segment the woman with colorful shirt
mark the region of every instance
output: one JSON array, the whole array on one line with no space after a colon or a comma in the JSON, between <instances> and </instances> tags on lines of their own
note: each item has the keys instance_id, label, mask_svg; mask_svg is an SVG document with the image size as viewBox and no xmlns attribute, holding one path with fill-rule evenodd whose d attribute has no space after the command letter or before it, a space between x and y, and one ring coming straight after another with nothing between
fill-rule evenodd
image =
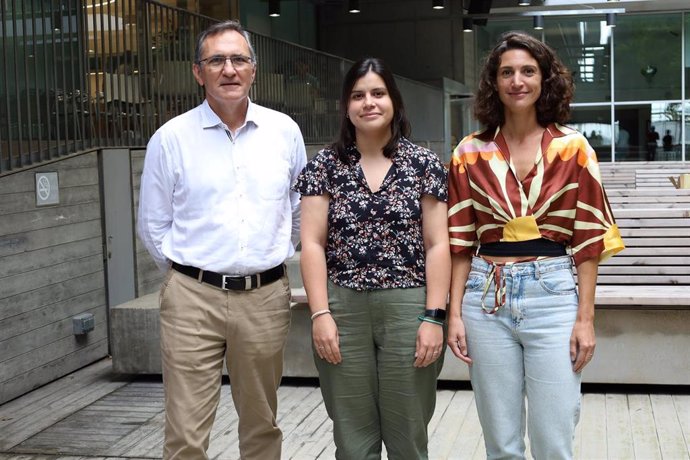
<instances>
[{"instance_id":1,"label":"woman with colorful shirt","mask_svg":"<svg viewBox=\"0 0 690 460\"><path fill-rule=\"evenodd\" d=\"M572 459L573 435L579 416L581 371L592 358L595 349L594 302L598 263L624 248L603 187L595 153L583 135L562 125L568 120L574 84L570 75L551 48L525 33L505 33L487 59L481 75L475 103L475 116L487 129L465 137L454 151L449 174L449 228L453 268L449 309L448 344L458 358L470 365L470 374L488 458L514 459L525 458L525 429L527 424L532 455L540 459ZM577 286L573 276L572 263L577 267Z\"/></svg>"},{"instance_id":2,"label":"woman with colorful shirt","mask_svg":"<svg viewBox=\"0 0 690 460\"><path fill-rule=\"evenodd\" d=\"M378 58L366 58L355 63L346 74L341 99L341 127L338 140L331 146L322 150L307 165L293 188L301 193L301 270L311 312L314 355L326 409L333 422L337 459L380 459L383 441L390 459L427 459L427 426L434 412L437 378L443 363L445 310L450 281L450 257L447 227L447 172L435 154L408 141L410 129L400 92L388 67Z\"/></svg>"}]
</instances>

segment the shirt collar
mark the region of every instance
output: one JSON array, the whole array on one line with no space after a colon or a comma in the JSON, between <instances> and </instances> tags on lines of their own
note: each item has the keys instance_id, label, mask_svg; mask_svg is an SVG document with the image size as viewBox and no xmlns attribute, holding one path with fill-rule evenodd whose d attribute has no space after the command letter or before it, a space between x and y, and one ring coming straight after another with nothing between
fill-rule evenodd
<instances>
[{"instance_id":1,"label":"shirt collar","mask_svg":"<svg viewBox=\"0 0 690 460\"><path fill-rule=\"evenodd\" d=\"M547 134L550 138L548 139L550 140L554 138L565 137L568 133L562 128L566 128L565 127L556 123L552 123L547 126L546 131L547 129Z\"/></svg>"},{"instance_id":2,"label":"shirt collar","mask_svg":"<svg viewBox=\"0 0 690 460\"><path fill-rule=\"evenodd\" d=\"M208 103L208 100L205 99L201 105L201 124L202 128L211 128L225 125L220 118L213 110ZM257 126L260 124L260 113L256 105L248 97L248 104L247 113L245 119L245 125L251 123Z\"/></svg>"},{"instance_id":3,"label":"shirt collar","mask_svg":"<svg viewBox=\"0 0 690 460\"><path fill-rule=\"evenodd\" d=\"M261 115L257 105L255 104L248 98L248 107L245 122L248 123L250 122L259 127Z\"/></svg>"},{"instance_id":4,"label":"shirt collar","mask_svg":"<svg viewBox=\"0 0 690 460\"><path fill-rule=\"evenodd\" d=\"M541 139L541 148L538 156L535 160L535 163L539 163L554 138L562 137L568 134L562 130L564 127L555 123L551 123L546 127ZM475 136L479 139L485 142L493 142L502 153L507 161L510 161L510 152L506 143L505 139L501 133L500 127L497 127L493 133L488 129Z\"/></svg>"}]
</instances>

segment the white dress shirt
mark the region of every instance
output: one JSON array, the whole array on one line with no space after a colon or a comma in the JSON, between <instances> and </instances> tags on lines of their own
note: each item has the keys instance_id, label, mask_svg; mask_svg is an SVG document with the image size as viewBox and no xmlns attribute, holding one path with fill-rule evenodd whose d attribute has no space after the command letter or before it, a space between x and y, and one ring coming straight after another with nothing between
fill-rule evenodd
<instances>
[{"instance_id":1,"label":"white dress shirt","mask_svg":"<svg viewBox=\"0 0 690 460\"><path fill-rule=\"evenodd\" d=\"M290 191L290 187L306 163L305 145L298 125L286 115L249 102L245 124L233 134L204 100L201 105L171 120L158 129L148 143L141 183L137 228L139 236L159 267L165 271L171 261L233 276L243 276L260 272L280 264L293 255L299 238L299 194Z\"/></svg>"}]
</instances>

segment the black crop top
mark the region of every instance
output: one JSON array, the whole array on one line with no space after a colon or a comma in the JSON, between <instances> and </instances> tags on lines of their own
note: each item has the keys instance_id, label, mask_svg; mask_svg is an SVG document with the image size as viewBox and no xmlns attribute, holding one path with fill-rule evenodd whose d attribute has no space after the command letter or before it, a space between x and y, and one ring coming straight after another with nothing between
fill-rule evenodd
<instances>
[{"instance_id":1,"label":"black crop top","mask_svg":"<svg viewBox=\"0 0 690 460\"><path fill-rule=\"evenodd\" d=\"M478 251L478 255L511 257L516 256L550 256L562 256L567 254L565 245L543 238L524 241L510 242L497 242L481 244Z\"/></svg>"}]
</instances>

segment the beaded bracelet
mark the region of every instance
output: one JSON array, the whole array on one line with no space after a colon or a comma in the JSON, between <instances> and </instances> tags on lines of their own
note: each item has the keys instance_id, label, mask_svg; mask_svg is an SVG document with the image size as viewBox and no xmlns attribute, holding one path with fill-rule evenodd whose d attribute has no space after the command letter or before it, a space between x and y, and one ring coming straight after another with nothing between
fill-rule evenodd
<instances>
[{"instance_id":1,"label":"beaded bracelet","mask_svg":"<svg viewBox=\"0 0 690 460\"><path fill-rule=\"evenodd\" d=\"M424 321L432 323L437 325L444 326L444 322L439 321L423 315L419 315L418 318L420 321Z\"/></svg>"},{"instance_id":2,"label":"beaded bracelet","mask_svg":"<svg viewBox=\"0 0 690 460\"><path fill-rule=\"evenodd\" d=\"M319 316L326 314L331 314L331 311L328 309L324 309L315 312L311 315L311 319L312 321Z\"/></svg>"}]
</instances>

